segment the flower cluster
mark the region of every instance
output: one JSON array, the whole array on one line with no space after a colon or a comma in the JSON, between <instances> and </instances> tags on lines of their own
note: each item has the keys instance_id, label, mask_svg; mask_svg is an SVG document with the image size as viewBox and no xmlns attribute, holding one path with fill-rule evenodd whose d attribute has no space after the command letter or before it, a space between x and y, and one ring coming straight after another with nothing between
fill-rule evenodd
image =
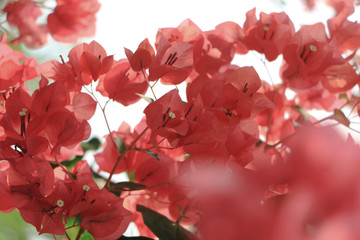
<instances>
[{"instance_id":1,"label":"flower cluster","mask_svg":"<svg viewBox=\"0 0 360 240\"><path fill-rule=\"evenodd\" d=\"M11 41L12 44L24 43L29 47L34 48L44 46L47 42L47 36L49 32L56 41L70 43L75 42L81 37L91 37L95 32L96 13L100 7L98 0L56 0L56 6L47 18L47 23L43 24L38 24L38 18L43 15L42 9L48 9L49 7L42 2L30 0L20 0L18 1L9 1L2 11L7 14L7 22L12 26L17 28L19 32L19 36Z\"/></svg>"},{"instance_id":2,"label":"flower cluster","mask_svg":"<svg viewBox=\"0 0 360 240\"><path fill-rule=\"evenodd\" d=\"M69 52L67 62L61 55L61 61L51 60L42 64L11 49L4 33L0 42L0 83L1 99L0 112L0 195L0 211L18 209L24 220L35 226L39 232L69 237L67 229L80 226L76 239L86 230L96 239L105 240L120 239L131 221L135 223L141 235L151 238L174 239L234 240L239 239L358 239L360 235L357 226L359 216L360 163L357 158L360 150L350 134L345 141L332 127L341 125L353 131L350 119L344 112L348 106L352 115L360 101L355 91L360 81L358 65L360 58L356 52L360 47L360 24L347 19L354 11L354 2L349 0L336 4L336 15L327 22L303 26L297 30L286 13L261 13L258 18L255 9L248 11L243 25L233 22L223 22L210 31L203 31L188 18L177 27L159 29L153 46L148 39L143 40L135 51L125 48L125 59L116 60L97 42L79 44ZM48 17L48 29L55 38L74 40L90 31L80 26L65 30L57 26L55 32L52 24L59 25L65 14L67 20L76 18L75 13L65 9L78 7L89 12L80 15L91 22L98 7L96 1L58 1L58 10ZM98 106L102 112L109 131L105 137L102 150L93 155L100 171L95 173L85 160L71 157L84 155L80 143L89 138L91 131L89 122ZM116 131L109 128L106 113L106 105L111 99L127 107L142 99L149 102L140 121L133 130L124 121ZM259 59L264 65L282 56L283 60L280 71L281 82L276 84L262 80L253 66L236 66L233 60L236 55L246 56L250 51L262 54L266 60ZM30 0L8 3L5 8L10 24L12 14L20 14L13 5L36 6ZM36 77L40 77L39 88L31 95L23 83ZM157 97L155 85L161 83L175 88L161 96ZM129 182L115 182L112 175L124 172L128 175ZM321 120L310 113L312 109L325 110L329 115ZM186 83L186 99L181 97L175 85ZM106 104L100 104L92 85L106 99ZM99 186L94 180L94 175L104 180L104 186ZM69 217L75 219L74 226L66 227ZM26 38L35 45L37 39ZM100 172L108 173L105 178Z\"/></svg>"}]
</instances>

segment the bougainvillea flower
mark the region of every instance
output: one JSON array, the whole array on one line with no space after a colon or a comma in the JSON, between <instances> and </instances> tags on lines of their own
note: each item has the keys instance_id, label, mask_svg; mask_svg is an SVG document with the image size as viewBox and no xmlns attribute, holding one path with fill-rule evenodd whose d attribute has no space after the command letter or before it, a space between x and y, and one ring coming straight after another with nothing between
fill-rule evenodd
<instances>
[{"instance_id":1,"label":"bougainvillea flower","mask_svg":"<svg viewBox=\"0 0 360 240\"><path fill-rule=\"evenodd\" d=\"M49 233L59 235L65 234L65 228L63 220L63 213L67 211L70 203L70 195L69 191L64 182L56 182L54 191L50 195L42 197L37 197L33 198L31 202L19 209L22 217L26 221L34 225L40 233Z\"/></svg>"},{"instance_id":2,"label":"bougainvillea flower","mask_svg":"<svg viewBox=\"0 0 360 240\"><path fill-rule=\"evenodd\" d=\"M200 37L201 37L202 32L200 28L193 22L189 19L185 19L179 26L175 28L160 28L157 33L155 45L157 49L161 38L165 38L166 39L170 42L181 41L187 42L192 44Z\"/></svg>"},{"instance_id":3,"label":"bougainvillea flower","mask_svg":"<svg viewBox=\"0 0 360 240\"><path fill-rule=\"evenodd\" d=\"M87 85L93 80L96 81L102 73L103 75L110 70L112 66L113 62L113 55L108 56L104 48L100 44L93 40L89 45L85 43L78 46L80 49L83 48L81 55L77 57L76 50L73 56L70 51L69 56L69 60L74 70L81 74L82 82ZM81 69L77 69L78 66Z\"/></svg>"},{"instance_id":4,"label":"bougainvillea flower","mask_svg":"<svg viewBox=\"0 0 360 240\"><path fill-rule=\"evenodd\" d=\"M70 103L70 98L69 94L67 90L61 82L56 82L52 84L48 85L43 81L48 81L43 75L42 78L44 85L34 92L32 96L33 100L31 107L32 112L37 115L41 115L41 114L54 112L63 108Z\"/></svg>"},{"instance_id":5,"label":"bougainvillea flower","mask_svg":"<svg viewBox=\"0 0 360 240\"><path fill-rule=\"evenodd\" d=\"M204 74L208 74L212 75L219 72L219 68L230 65L235 53L235 46L232 39L225 38L218 34L218 30L214 29L216 30L204 32L201 38L198 39L194 44L194 69L199 75Z\"/></svg>"},{"instance_id":6,"label":"bougainvillea flower","mask_svg":"<svg viewBox=\"0 0 360 240\"><path fill-rule=\"evenodd\" d=\"M78 45L71 50L68 55L69 63L77 78L78 83L86 85L90 84L92 80L96 81L100 75L105 73L111 69L113 62L113 56L108 56L104 48L100 44L93 40L90 44L84 43Z\"/></svg>"},{"instance_id":7,"label":"bougainvillea flower","mask_svg":"<svg viewBox=\"0 0 360 240\"><path fill-rule=\"evenodd\" d=\"M337 46L339 53L343 53L347 50L353 51L360 47L359 41L360 37L360 24L356 22L352 22L346 19L339 19L337 15L336 17L333 18L328 20L327 22L331 37L331 43Z\"/></svg>"},{"instance_id":8,"label":"bougainvillea flower","mask_svg":"<svg viewBox=\"0 0 360 240\"><path fill-rule=\"evenodd\" d=\"M17 208L19 208L33 199L31 191L35 191L33 196L40 196L44 197L52 193L54 189L54 173L52 168L47 161L40 161L33 158L30 154L26 153L23 157L10 161L11 167L9 170L8 183L12 191L10 192L13 194L13 198Z\"/></svg>"},{"instance_id":9,"label":"bougainvillea flower","mask_svg":"<svg viewBox=\"0 0 360 240\"><path fill-rule=\"evenodd\" d=\"M39 76L39 65L35 58L29 58L27 57L19 51L13 50L7 43L7 36L5 32L1 37L0 42L0 90L6 91L1 95L6 97L13 89L20 86L24 86L24 83L28 80L30 80Z\"/></svg>"},{"instance_id":10,"label":"bougainvillea flower","mask_svg":"<svg viewBox=\"0 0 360 240\"><path fill-rule=\"evenodd\" d=\"M75 117L79 120L89 120L95 114L97 103L89 94L83 93L78 93L78 94L74 96L72 104Z\"/></svg>"},{"instance_id":11,"label":"bougainvillea flower","mask_svg":"<svg viewBox=\"0 0 360 240\"><path fill-rule=\"evenodd\" d=\"M18 38L12 40L12 44L18 44L24 42L28 46L34 48L39 47L47 43L47 29L45 25L38 25L37 20L42 14L41 8L33 1L25 0L26 1L8 2L3 10L7 15L7 19L8 23L17 27L19 31L20 35Z\"/></svg>"},{"instance_id":12,"label":"bougainvillea flower","mask_svg":"<svg viewBox=\"0 0 360 240\"><path fill-rule=\"evenodd\" d=\"M247 47L244 43L245 32L244 31L237 23L233 22L225 22L220 24L215 27L215 30L221 38L228 42L233 43L237 54L245 54L249 51Z\"/></svg>"},{"instance_id":13,"label":"bougainvillea flower","mask_svg":"<svg viewBox=\"0 0 360 240\"><path fill-rule=\"evenodd\" d=\"M1 120L1 124L4 128L6 135L9 137L20 140L24 138L23 137L25 132L25 117L28 111L31 112L31 108L32 98L23 88L19 88L7 99L5 108L6 112L5 116Z\"/></svg>"},{"instance_id":14,"label":"bougainvillea flower","mask_svg":"<svg viewBox=\"0 0 360 240\"><path fill-rule=\"evenodd\" d=\"M178 172L177 162L173 161L170 157L163 153L158 152L157 155L159 159L158 160L151 156L143 152L135 168L136 173L135 177L135 181L143 184L147 186L154 186L160 184L169 180L177 176Z\"/></svg>"},{"instance_id":15,"label":"bougainvillea flower","mask_svg":"<svg viewBox=\"0 0 360 240\"><path fill-rule=\"evenodd\" d=\"M342 64L344 60L338 52L336 48L328 44L328 39L326 35L324 24L320 23L312 25L304 26L295 34L290 42L285 48L283 53L284 63L281 68L281 76L284 82L288 83L290 87L296 90L304 89L308 89L317 85L321 79L323 73L326 68L332 65Z\"/></svg>"},{"instance_id":16,"label":"bougainvillea flower","mask_svg":"<svg viewBox=\"0 0 360 240\"><path fill-rule=\"evenodd\" d=\"M7 181L9 170L10 165L9 162L5 161L1 161L0 164L0 193L2 197L1 199L0 197L0 211L7 212L9 212L16 208L14 201L10 192L10 188Z\"/></svg>"},{"instance_id":17,"label":"bougainvillea flower","mask_svg":"<svg viewBox=\"0 0 360 240\"><path fill-rule=\"evenodd\" d=\"M1 35L0 42L0 62L4 62L8 60L11 60L15 62L19 62L26 59L28 58L21 52L19 51L16 51L7 44L8 38L7 34L5 32Z\"/></svg>"},{"instance_id":18,"label":"bougainvillea flower","mask_svg":"<svg viewBox=\"0 0 360 240\"><path fill-rule=\"evenodd\" d=\"M285 12L278 13L274 13L268 14L261 12L259 21L257 20L255 15L256 9L253 9L246 13L247 18L244 24L244 30L245 34L244 41L248 49L255 50L260 53L264 53L268 61L272 61L276 59L281 53L292 37L294 35L295 31L293 24Z\"/></svg>"},{"instance_id":19,"label":"bougainvillea flower","mask_svg":"<svg viewBox=\"0 0 360 240\"><path fill-rule=\"evenodd\" d=\"M50 60L41 65L41 71L43 75L56 81L61 81L69 91L74 91L79 92L82 86L90 84L92 81L96 81L102 75L109 71L113 64L113 55L108 56L104 48L98 43L93 40L90 44L84 43L78 45L71 49L68 55L69 61L65 63L62 57L62 64L54 60Z\"/></svg>"},{"instance_id":20,"label":"bougainvillea flower","mask_svg":"<svg viewBox=\"0 0 360 240\"><path fill-rule=\"evenodd\" d=\"M99 153L94 156L97 163L101 171L109 172L110 173L114 167L117 161L119 155L118 151L118 147L114 144L114 139L121 138L126 147L130 145L133 138L131 135L130 127L127 123L123 122L119 127L117 131L113 132L109 135L105 136L105 141L103 147L103 152ZM120 163L116 169L115 169L114 173L119 173L125 171L132 172L133 168L132 157L131 158L132 153L130 152L123 157Z\"/></svg>"},{"instance_id":21,"label":"bougainvillea flower","mask_svg":"<svg viewBox=\"0 0 360 240\"><path fill-rule=\"evenodd\" d=\"M102 240L110 240L119 238L125 231L130 222L132 217L132 213L127 210L123 207L123 199L118 197L104 189L98 191L89 191L86 196L92 203L87 211L81 214L82 219L81 224L84 228L92 234L95 239Z\"/></svg>"},{"instance_id":22,"label":"bougainvillea flower","mask_svg":"<svg viewBox=\"0 0 360 240\"><path fill-rule=\"evenodd\" d=\"M341 108L344 104L346 100L340 98L334 94L327 90L327 89L320 85L318 85L318 86L310 90L305 93L297 94L296 99L298 99L298 105L304 108L305 109L323 109L329 111L334 111L335 108Z\"/></svg>"},{"instance_id":23,"label":"bougainvillea flower","mask_svg":"<svg viewBox=\"0 0 360 240\"><path fill-rule=\"evenodd\" d=\"M287 143L291 150L283 167L278 166L279 172L272 178L281 178L290 184L291 192L281 205L279 214L275 221L276 226L275 231L276 235L274 239L286 239L291 236L303 236L295 239L302 239L311 235L311 233L322 230L323 224L339 214L352 214L359 205L355 203L359 193L356 189L359 184L357 177L359 173L359 163L356 157L359 153L359 148L351 141L345 141L333 130L326 127L321 128L305 127L299 130L297 135ZM310 231L302 226L310 226L313 231ZM345 151L337 151L342 148ZM300 207L303 211L298 211ZM317 219L316 223L313 219Z\"/></svg>"},{"instance_id":24,"label":"bougainvillea flower","mask_svg":"<svg viewBox=\"0 0 360 240\"><path fill-rule=\"evenodd\" d=\"M194 183L190 185L200 190L199 194L195 197L195 209L197 209L201 218L198 224L200 232L204 239L214 240L219 239L235 239L250 238L258 240L267 238L271 232L272 228L272 216L271 211L260 204L263 197L264 186L254 177L255 175L243 168L238 166L230 161L226 166L217 164L190 173L190 178ZM219 231L218 227L221 227L222 231ZM260 226L261 231L257 230Z\"/></svg>"},{"instance_id":25,"label":"bougainvillea flower","mask_svg":"<svg viewBox=\"0 0 360 240\"><path fill-rule=\"evenodd\" d=\"M141 71L142 69L146 69L150 66L155 55L155 51L154 50L147 39L145 39L139 44L138 48L134 53L130 50L126 48L125 49L125 53L129 62L130 62L131 68L135 71Z\"/></svg>"},{"instance_id":26,"label":"bougainvillea flower","mask_svg":"<svg viewBox=\"0 0 360 240\"><path fill-rule=\"evenodd\" d=\"M45 129L45 133L48 139L52 146L52 153L56 154L60 154L60 148L63 147L73 148L80 142L89 138L91 132L91 128L87 121L78 122L73 113L65 109L64 110L55 112L48 117L47 120L48 122Z\"/></svg>"},{"instance_id":27,"label":"bougainvillea flower","mask_svg":"<svg viewBox=\"0 0 360 240\"><path fill-rule=\"evenodd\" d=\"M351 65L348 61L343 64L339 65L333 65L328 67L324 72L324 78L322 78L322 85L329 91L333 93L345 92L351 89L357 84L360 82L360 75L356 73L356 71Z\"/></svg>"},{"instance_id":28,"label":"bougainvillea flower","mask_svg":"<svg viewBox=\"0 0 360 240\"><path fill-rule=\"evenodd\" d=\"M186 42L180 41L170 42L162 37L159 42L156 55L152 63L149 68L149 81L155 81L161 78L161 82L168 85L172 84L176 85L184 81L190 74L192 70L193 60L193 46Z\"/></svg>"},{"instance_id":29,"label":"bougainvillea flower","mask_svg":"<svg viewBox=\"0 0 360 240\"><path fill-rule=\"evenodd\" d=\"M146 118L146 122L152 132L152 136L151 139L154 139L156 135L168 138L170 145L173 138L174 140L179 136L185 136L189 129L189 124L185 118L186 112L185 108L186 106L182 101L176 89L174 89L163 96L156 101L149 104L147 108L144 111Z\"/></svg>"},{"instance_id":30,"label":"bougainvillea flower","mask_svg":"<svg viewBox=\"0 0 360 240\"><path fill-rule=\"evenodd\" d=\"M145 94L148 87L148 84L145 79L143 73L133 71L129 62L125 59L116 63L113 67L99 82L97 89L103 96L106 96L126 106L135 103L142 98L136 94Z\"/></svg>"},{"instance_id":31,"label":"bougainvillea flower","mask_svg":"<svg viewBox=\"0 0 360 240\"><path fill-rule=\"evenodd\" d=\"M82 83L77 81L76 75L70 64L70 63L63 64L55 60L50 60L41 65L41 71L44 76L53 80L62 82L65 87L70 91L80 92L82 87Z\"/></svg>"},{"instance_id":32,"label":"bougainvillea flower","mask_svg":"<svg viewBox=\"0 0 360 240\"><path fill-rule=\"evenodd\" d=\"M281 85L272 86L265 82L263 82L262 93L274 104L275 108L269 108L258 114L255 118L258 125L266 128L260 130L264 136L267 136L267 142L275 142L279 139L283 139L291 134L295 131L292 121L296 119L299 114L290 107L296 104L292 101L288 100L285 96L285 89L280 87ZM266 127L270 125L272 127L269 129ZM271 119L276 119L276 121L272 121ZM289 117L285 117L286 114Z\"/></svg>"},{"instance_id":33,"label":"bougainvillea flower","mask_svg":"<svg viewBox=\"0 0 360 240\"><path fill-rule=\"evenodd\" d=\"M53 38L58 41L70 43L76 42L80 37L88 37L94 35L95 31L95 23L96 19L95 14L99 10L100 6L97 0L57 0L57 5L53 13L49 14L47 19L48 23L48 29Z\"/></svg>"}]
</instances>

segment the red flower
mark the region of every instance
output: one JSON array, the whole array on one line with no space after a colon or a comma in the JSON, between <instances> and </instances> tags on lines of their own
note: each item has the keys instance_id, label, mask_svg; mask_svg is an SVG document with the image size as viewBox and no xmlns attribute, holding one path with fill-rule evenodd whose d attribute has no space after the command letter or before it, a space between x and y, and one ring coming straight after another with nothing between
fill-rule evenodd
<instances>
[{"instance_id":1,"label":"red flower","mask_svg":"<svg viewBox=\"0 0 360 240\"><path fill-rule=\"evenodd\" d=\"M73 103L72 102L75 117L80 121L84 120L88 120L92 118L92 117L95 113L97 104L95 100L88 94L84 93L78 93L78 94L74 96Z\"/></svg>"},{"instance_id":2,"label":"red flower","mask_svg":"<svg viewBox=\"0 0 360 240\"><path fill-rule=\"evenodd\" d=\"M7 20L9 24L14 25L18 28L20 35L18 38L12 40L12 43L17 44L24 42L27 46L35 48L47 44L47 29L45 25L41 25L37 24L37 20L42 14L41 8L33 1L27 0L23 0L25 1L8 2L3 10L7 15Z\"/></svg>"},{"instance_id":3,"label":"red flower","mask_svg":"<svg viewBox=\"0 0 360 240\"><path fill-rule=\"evenodd\" d=\"M212 31L204 32L201 38L198 39L194 44L194 69L199 75L203 74L212 75L218 73L220 68L225 66L229 66L234 56L235 52L235 47L237 47L234 43L234 39L225 37L218 34L224 31L220 28L219 28Z\"/></svg>"},{"instance_id":4,"label":"red flower","mask_svg":"<svg viewBox=\"0 0 360 240\"><path fill-rule=\"evenodd\" d=\"M304 26L297 32L284 50L283 55L284 59L284 63L281 69L281 76L285 82L289 84L290 87L296 90L309 89L317 85L321 79L322 75L326 68L332 65L342 64L344 61L333 46L329 45L324 26L322 23L312 25Z\"/></svg>"},{"instance_id":5,"label":"red flower","mask_svg":"<svg viewBox=\"0 0 360 240\"><path fill-rule=\"evenodd\" d=\"M54 60L50 60L42 65L42 72L45 76L50 78L56 81L60 81L71 91L80 91L82 86L90 84L92 81L96 81L102 75L108 72L111 68L113 64L113 56L107 56L105 49L98 43L93 40L90 44L84 43L78 45L71 49L68 55L69 61L65 63L63 62L62 64Z\"/></svg>"},{"instance_id":6,"label":"red flower","mask_svg":"<svg viewBox=\"0 0 360 240\"><path fill-rule=\"evenodd\" d=\"M52 146L52 154L60 154L60 148L63 147L73 148L80 142L90 137L91 128L87 121L78 122L73 113L65 109L64 110L55 112L50 115L47 119L48 122L45 129L45 133L49 141Z\"/></svg>"},{"instance_id":7,"label":"red flower","mask_svg":"<svg viewBox=\"0 0 360 240\"><path fill-rule=\"evenodd\" d=\"M81 37L88 37L94 35L95 31L95 13L99 10L100 6L97 0L57 0L57 5L53 13L49 14L47 21L48 21L48 28L50 33L54 39L58 41L71 43L77 41Z\"/></svg>"},{"instance_id":8,"label":"red flower","mask_svg":"<svg viewBox=\"0 0 360 240\"><path fill-rule=\"evenodd\" d=\"M233 43L234 45L235 50L237 54L245 54L249 51L247 47L244 43L245 32L244 31L237 23L233 22L225 22L220 24L215 27L215 32L217 32L219 36L227 42Z\"/></svg>"},{"instance_id":9,"label":"red flower","mask_svg":"<svg viewBox=\"0 0 360 240\"><path fill-rule=\"evenodd\" d=\"M103 152L99 153L95 155L95 160L99 166L99 170L110 173L115 165L118 158L118 149L115 145L113 139L120 137L126 146L129 146L134 138L131 135L130 127L127 123L123 122L120 126L116 132L113 132L105 137L105 141L103 145ZM114 173L119 173L125 171L132 172L134 167L133 166L132 156L135 152L129 152L121 161Z\"/></svg>"},{"instance_id":10,"label":"red flower","mask_svg":"<svg viewBox=\"0 0 360 240\"><path fill-rule=\"evenodd\" d=\"M125 60L121 60L115 64L113 68L106 74L105 74L104 78L100 79L97 89L102 95L114 100L126 106L135 103L142 98L136 94L145 94L148 87L148 85L142 73L136 72L131 69L129 61Z\"/></svg>"},{"instance_id":11,"label":"red flower","mask_svg":"<svg viewBox=\"0 0 360 240\"><path fill-rule=\"evenodd\" d=\"M190 44L182 41L170 42L162 37L159 42L158 51L153 62L152 63L149 68L149 77L148 77L150 81L155 81L161 78L161 82L168 85L172 84L174 85L179 84L185 80L190 74L192 70L193 60L193 46Z\"/></svg>"},{"instance_id":12,"label":"red flower","mask_svg":"<svg viewBox=\"0 0 360 240\"><path fill-rule=\"evenodd\" d=\"M5 161L1 161L0 164L0 193L2 197L0 199L0 211L7 212L9 212L16 208L12 195L10 191L10 187L9 187L7 179L8 177L10 165L9 162Z\"/></svg>"},{"instance_id":13,"label":"red flower","mask_svg":"<svg viewBox=\"0 0 360 240\"><path fill-rule=\"evenodd\" d=\"M143 69L148 69L151 64L155 54L154 50L147 39L145 39L139 44L138 48L134 53L130 50L126 48L125 47L125 52L132 69L132 70L136 71L140 71Z\"/></svg>"},{"instance_id":14,"label":"red flower","mask_svg":"<svg viewBox=\"0 0 360 240\"><path fill-rule=\"evenodd\" d=\"M202 32L200 28L194 23L189 19L185 19L179 26L175 28L160 28L157 33L155 45L158 49L158 45L162 37L166 39L170 42L181 41L187 42L192 44L200 37L201 37Z\"/></svg>"},{"instance_id":15,"label":"red flower","mask_svg":"<svg viewBox=\"0 0 360 240\"><path fill-rule=\"evenodd\" d=\"M96 81L100 76L100 75L104 74L110 70L112 66L113 62L113 56L108 56L104 48L100 44L93 40L90 44L86 44L86 43L79 45L72 50L69 54L69 61L75 72L78 77L82 76L81 77L81 81L85 84L90 84L92 80ZM79 48L79 51L76 51L75 48Z\"/></svg>"},{"instance_id":16,"label":"red flower","mask_svg":"<svg viewBox=\"0 0 360 240\"><path fill-rule=\"evenodd\" d=\"M31 202L19 209L24 220L34 225L40 233L49 233L59 235L65 234L65 227L63 221L63 215L67 210L70 203L70 194L64 182L56 182L54 191L48 196L42 197L37 197L33 198Z\"/></svg>"},{"instance_id":17,"label":"red flower","mask_svg":"<svg viewBox=\"0 0 360 240\"><path fill-rule=\"evenodd\" d=\"M146 122L149 127L152 131L152 136L150 141L154 140L156 135L168 138L171 145L175 144L178 137L186 135L189 129L189 124L185 118L186 112L186 104L183 103L176 89L174 89L163 96L156 101L149 104L147 108L144 111L146 118ZM173 139L175 142L172 143Z\"/></svg>"},{"instance_id":18,"label":"red flower","mask_svg":"<svg viewBox=\"0 0 360 240\"><path fill-rule=\"evenodd\" d=\"M1 37L0 42L0 90L5 90L5 93L1 95L7 97L9 91L10 92L13 91L13 87L24 86L25 81L30 80L39 76L39 65L35 58L29 58L24 55L18 51L14 51L7 43L7 36L5 32Z\"/></svg>"},{"instance_id":19,"label":"red flower","mask_svg":"<svg viewBox=\"0 0 360 240\"><path fill-rule=\"evenodd\" d=\"M90 232L95 239L100 240L111 240L119 238L123 234L127 228L132 218L132 214L127 210L123 206L123 199L118 197L104 189L97 191L89 191L86 195L86 199L91 203L89 208L81 214L81 224L86 230Z\"/></svg>"},{"instance_id":20,"label":"red flower","mask_svg":"<svg viewBox=\"0 0 360 240\"><path fill-rule=\"evenodd\" d=\"M256 10L255 8L246 14L247 18L244 24L244 30L246 35L244 41L248 49L255 50L260 53L264 53L268 61L274 61L287 45L295 32L294 26L288 16L284 12L267 14L262 12L260 14L260 20L257 20L255 14Z\"/></svg>"}]
</instances>

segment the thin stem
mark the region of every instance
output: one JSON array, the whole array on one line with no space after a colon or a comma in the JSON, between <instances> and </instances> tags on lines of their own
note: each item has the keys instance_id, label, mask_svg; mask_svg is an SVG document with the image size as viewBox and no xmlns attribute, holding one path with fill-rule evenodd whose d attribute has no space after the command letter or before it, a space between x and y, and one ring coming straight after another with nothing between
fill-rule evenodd
<instances>
[{"instance_id":1,"label":"thin stem","mask_svg":"<svg viewBox=\"0 0 360 240\"><path fill-rule=\"evenodd\" d=\"M160 79L156 80L152 86L152 88L156 85L159 80Z\"/></svg>"},{"instance_id":2,"label":"thin stem","mask_svg":"<svg viewBox=\"0 0 360 240\"><path fill-rule=\"evenodd\" d=\"M130 145L126 150L119 155L118 154L117 160L105 184L105 188L108 189L109 189L109 185L111 181L111 179L117 168L120 162L129 151L133 150L136 143L145 133L149 128L150 127L146 127L138 136ZM116 147L115 140L114 142L114 143Z\"/></svg>"},{"instance_id":3,"label":"thin stem","mask_svg":"<svg viewBox=\"0 0 360 240\"><path fill-rule=\"evenodd\" d=\"M260 57L259 57L252 51L251 51L254 56L260 60L258 61L261 61L265 68L270 79L272 85L275 86L273 80L266 64L265 60L262 59L262 57L263 56L265 55L260 55L262 56Z\"/></svg>"},{"instance_id":4,"label":"thin stem","mask_svg":"<svg viewBox=\"0 0 360 240\"><path fill-rule=\"evenodd\" d=\"M84 227L81 227L77 235L75 240L80 240L80 238L85 229Z\"/></svg>"},{"instance_id":5,"label":"thin stem","mask_svg":"<svg viewBox=\"0 0 360 240\"><path fill-rule=\"evenodd\" d=\"M271 130L271 126L273 118L274 109L272 109L271 108L270 113L268 117L267 128L268 128L266 134L265 142L267 143L268 141ZM278 94L278 89L275 88L274 91L272 102L276 103L276 99Z\"/></svg>"},{"instance_id":6,"label":"thin stem","mask_svg":"<svg viewBox=\"0 0 360 240\"><path fill-rule=\"evenodd\" d=\"M275 86L272 78L267 66L265 61L261 59L260 60L263 64L265 68L270 79L272 85Z\"/></svg>"},{"instance_id":7,"label":"thin stem","mask_svg":"<svg viewBox=\"0 0 360 240\"><path fill-rule=\"evenodd\" d=\"M351 110L347 117L348 119L352 113L357 106L360 102L358 100L355 105L354 103L354 105Z\"/></svg>"},{"instance_id":8,"label":"thin stem","mask_svg":"<svg viewBox=\"0 0 360 240\"><path fill-rule=\"evenodd\" d=\"M158 145L160 144L167 138L163 137L165 138L162 138L159 142L154 144L153 146L146 148L141 148L135 147L134 150L141 151L147 151L152 149L155 148L167 149L172 150L175 148L171 147L163 147Z\"/></svg>"},{"instance_id":9,"label":"thin stem","mask_svg":"<svg viewBox=\"0 0 360 240\"><path fill-rule=\"evenodd\" d=\"M106 125L106 126L115 146L116 146L115 141L112 136L110 127L108 121L105 111L107 105L110 100L109 98L104 105L104 107L102 107L99 101L93 92L92 88L92 84L91 86L91 92L90 90L85 87L87 86L83 86L86 91L88 91L91 96L92 96L99 106L102 112Z\"/></svg>"},{"instance_id":10,"label":"thin stem","mask_svg":"<svg viewBox=\"0 0 360 240\"><path fill-rule=\"evenodd\" d=\"M71 173L62 165L61 164L58 160L56 156L57 155L54 156L56 164L61 167L63 171L73 179L75 179L74 175Z\"/></svg>"},{"instance_id":11,"label":"thin stem","mask_svg":"<svg viewBox=\"0 0 360 240\"><path fill-rule=\"evenodd\" d=\"M155 99L156 101L157 99L157 98L153 90L153 86L151 86L149 81L146 75L144 68L141 68L142 73L144 77L148 84L148 85L150 88Z\"/></svg>"},{"instance_id":12,"label":"thin stem","mask_svg":"<svg viewBox=\"0 0 360 240\"><path fill-rule=\"evenodd\" d=\"M316 125L327 120L329 120L333 119L334 115L333 114L329 116L317 121L311 124Z\"/></svg>"},{"instance_id":13,"label":"thin stem","mask_svg":"<svg viewBox=\"0 0 360 240\"><path fill-rule=\"evenodd\" d=\"M65 234L68 240L72 240L71 239L65 230Z\"/></svg>"}]
</instances>

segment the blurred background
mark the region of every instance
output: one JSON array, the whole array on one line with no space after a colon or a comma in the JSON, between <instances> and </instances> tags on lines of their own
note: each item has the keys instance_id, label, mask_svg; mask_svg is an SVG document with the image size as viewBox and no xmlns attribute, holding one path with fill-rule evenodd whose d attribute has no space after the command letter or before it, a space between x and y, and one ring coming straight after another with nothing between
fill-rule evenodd
<instances>
[{"instance_id":1,"label":"blurred background","mask_svg":"<svg viewBox=\"0 0 360 240\"><path fill-rule=\"evenodd\" d=\"M109 55L113 54L116 60L125 58L124 47L134 51L142 40L148 38L153 45L158 28L176 27L188 17L204 31L211 30L217 25L223 22L232 21L242 25L245 20L246 12L256 7L258 13L262 11L268 13L285 11L293 22L297 30L301 25L325 22L336 13L321 0L317 1L315 7L312 11L308 11L302 0L188 0L177 1L165 0L155 0L151 1L141 0L124 1L114 0L99 0L101 7L97 15L97 27L95 36L80 41L89 43L94 40L101 44ZM38 236L35 228L22 220L20 214L16 211L9 213L0 213L0 240L53 239L55 237L46 235ZM134 127L142 117L142 112L148 103L142 100L136 104L126 108L115 102L110 102L107 107L107 113L111 130L116 130L123 120ZM49 37L49 45L38 49L28 49L23 44L15 47L29 56L34 57L41 63L51 59L60 60L59 55L66 56L74 45L63 44L56 42ZM269 75L257 55L247 54L246 58L237 56L233 61L240 66L254 66L262 79L267 80ZM90 121L93 136L101 137L108 132L99 109L97 113ZM11 39L18 33L6 23L6 15L0 11L0 32L6 31ZM276 61L269 63L268 68L274 81L280 81L278 71L282 60L280 56ZM56 0L41 1L45 5L44 14L39 21L46 21L46 17L56 5ZM159 96L174 87L161 87L159 83L155 88ZM359 8L349 19L354 21L360 19ZM30 82L28 86L34 90L38 85L38 80ZM130 228L126 235L137 234L135 228ZM89 162L93 164L93 157L91 153L86 157ZM179 85L184 100L185 98L184 91L185 85ZM0 9L2 9L8 1L0 0ZM80 239L93 239L85 235Z\"/></svg>"}]
</instances>

